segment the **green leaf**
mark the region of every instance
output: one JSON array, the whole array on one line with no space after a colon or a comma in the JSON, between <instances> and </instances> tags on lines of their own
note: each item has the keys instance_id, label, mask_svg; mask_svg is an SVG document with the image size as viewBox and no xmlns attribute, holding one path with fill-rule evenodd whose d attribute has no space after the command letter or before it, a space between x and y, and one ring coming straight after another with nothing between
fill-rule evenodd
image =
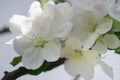
<instances>
[{"instance_id":1,"label":"green leaf","mask_svg":"<svg viewBox=\"0 0 120 80\"><path fill-rule=\"evenodd\" d=\"M115 53L120 54L120 47L116 49L115 48ZM115 32L116 36L120 39L120 32Z\"/></svg>"},{"instance_id":2,"label":"green leaf","mask_svg":"<svg viewBox=\"0 0 120 80\"><path fill-rule=\"evenodd\" d=\"M30 70L32 69L28 70L29 75L30 74L33 75L37 75L44 71L48 66L50 64L46 61L44 61L43 65L39 68L35 70Z\"/></svg>"},{"instance_id":3,"label":"green leaf","mask_svg":"<svg viewBox=\"0 0 120 80\"><path fill-rule=\"evenodd\" d=\"M43 7L45 3L49 1L50 0L39 0L41 4L41 7Z\"/></svg>"},{"instance_id":4,"label":"green leaf","mask_svg":"<svg viewBox=\"0 0 120 80\"><path fill-rule=\"evenodd\" d=\"M22 56L18 56L14 58L10 63L11 65L15 66L21 62L22 58Z\"/></svg>"},{"instance_id":5,"label":"green leaf","mask_svg":"<svg viewBox=\"0 0 120 80\"><path fill-rule=\"evenodd\" d=\"M120 30L120 22L114 19L113 20L113 29Z\"/></svg>"},{"instance_id":6,"label":"green leaf","mask_svg":"<svg viewBox=\"0 0 120 80\"><path fill-rule=\"evenodd\" d=\"M56 4L60 2L65 2L65 0L53 0Z\"/></svg>"},{"instance_id":7,"label":"green leaf","mask_svg":"<svg viewBox=\"0 0 120 80\"><path fill-rule=\"evenodd\" d=\"M116 49L115 52L115 53L120 54L120 47Z\"/></svg>"},{"instance_id":8,"label":"green leaf","mask_svg":"<svg viewBox=\"0 0 120 80\"><path fill-rule=\"evenodd\" d=\"M120 40L120 32L115 32L115 34Z\"/></svg>"}]
</instances>

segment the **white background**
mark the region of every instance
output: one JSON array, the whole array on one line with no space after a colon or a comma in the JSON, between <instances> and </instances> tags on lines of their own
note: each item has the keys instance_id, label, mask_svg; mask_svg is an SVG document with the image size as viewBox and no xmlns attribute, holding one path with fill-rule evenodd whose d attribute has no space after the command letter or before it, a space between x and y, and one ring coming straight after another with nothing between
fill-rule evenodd
<instances>
[{"instance_id":1,"label":"white background","mask_svg":"<svg viewBox=\"0 0 120 80\"><path fill-rule=\"evenodd\" d=\"M0 0L0 29L4 28L3 27L3 26L8 25L8 21L12 16L13 14L26 15L30 5L34 0ZM11 71L16 69L22 65L23 64L20 64L15 67L14 67L9 64L10 62L13 58L13 57L17 56L17 55L14 50L12 45L9 45L3 44L7 41L13 38L15 38L13 37L15 36L10 33L5 33L7 34L0 35L0 79L2 78L4 74L3 74L5 70L10 71ZM27 75L22 77L16 80L73 80L73 77L69 76L65 71L63 66L61 66L51 71L46 72L39 75L40 76L35 76ZM115 54L113 51L108 51L108 52L104 57L104 61L110 65L111 66L112 66L114 74L114 80L120 80L120 55ZM95 78L92 80L111 80L105 73L104 74L102 70L98 65L95 69ZM78 79L81 80L83 79Z\"/></svg>"}]
</instances>

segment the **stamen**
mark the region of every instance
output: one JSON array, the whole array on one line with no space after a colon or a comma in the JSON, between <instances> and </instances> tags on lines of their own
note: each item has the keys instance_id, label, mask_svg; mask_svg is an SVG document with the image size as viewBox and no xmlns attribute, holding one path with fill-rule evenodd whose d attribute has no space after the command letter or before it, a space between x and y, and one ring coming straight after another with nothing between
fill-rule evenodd
<instances>
[{"instance_id":1,"label":"stamen","mask_svg":"<svg viewBox=\"0 0 120 80\"><path fill-rule=\"evenodd\" d=\"M45 41L44 40L41 36L37 35L33 37L32 40L34 43L34 47L39 47L44 48Z\"/></svg>"}]
</instances>

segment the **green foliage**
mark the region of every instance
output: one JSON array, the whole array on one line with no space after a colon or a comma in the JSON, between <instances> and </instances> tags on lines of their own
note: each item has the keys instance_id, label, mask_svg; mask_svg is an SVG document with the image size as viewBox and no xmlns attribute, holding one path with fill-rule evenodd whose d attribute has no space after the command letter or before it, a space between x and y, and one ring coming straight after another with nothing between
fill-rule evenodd
<instances>
[{"instance_id":1,"label":"green foliage","mask_svg":"<svg viewBox=\"0 0 120 80\"><path fill-rule=\"evenodd\" d=\"M115 53L120 54L120 47L116 49L115 48ZM116 36L120 39L120 32L115 32Z\"/></svg>"},{"instance_id":2,"label":"green foliage","mask_svg":"<svg viewBox=\"0 0 120 80\"><path fill-rule=\"evenodd\" d=\"M120 32L115 32L116 36L120 39Z\"/></svg>"},{"instance_id":3,"label":"green foliage","mask_svg":"<svg viewBox=\"0 0 120 80\"><path fill-rule=\"evenodd\" d=\"M115 30L120 30L120 21L117 20L108 15L104 16L107 18L113 19L112 29Z\"/></svg>"},{"instance_id":4,"label":"green foliage","mask_svg":"<svg viewBox=\"0 0 120 80\"><path fill-rule=\"evenodd\" d=\"M118 21L114 19L113 20L113 29L120 30L120 21Z\"/></svg>"},{"instance_id":5,"label":"green foliage","mask_svg":"<svg viewBox=\"0 0 120 80\"><path fill-rule=\"evenodd\" d=\"M65 2L65 0L53 0L56 4L60 2Z\"/></svg>"},{"instance_id":6,"label":"green foliage","mask_svg":"<svg viewBox=\"0 0 120 80\"><path fill-rule=\"evenodd\" d=\"M35 70L28 70L28 73L32 75L37 75L44 71L48 66L50 64L46 61L44 61L43 65L39 68Z\"/></svg>"},{"instance_id":7,"label":"green foliage","mask_svg":"<svg viewBox=\"0 0 120 80\"><path fill-rule=\"evenodd\" d=\"M41 7L43 7L45 3L49 1L50 0L39 0L41 4Z\"/></svg>"},{"instance_id":8,"label":"green foliage","mask_svg":"<svg viewBox=\"0 0 120 80\"><path fill-rule=\"evenodd\" d=\"M10 63L11 65L15 66L21 62L22 58L22 56L18 56L14 58Z\"/></svg>"},{"instance_id":9,"label":"green foliage","mask_svg":"<svg viewBox=\"0 0 120 80\"><path fill-rule=\"evenodd\" d=\"M115 53L120 54L120 47L116 49L115 52Z\"/></svg>"}]
</instances>

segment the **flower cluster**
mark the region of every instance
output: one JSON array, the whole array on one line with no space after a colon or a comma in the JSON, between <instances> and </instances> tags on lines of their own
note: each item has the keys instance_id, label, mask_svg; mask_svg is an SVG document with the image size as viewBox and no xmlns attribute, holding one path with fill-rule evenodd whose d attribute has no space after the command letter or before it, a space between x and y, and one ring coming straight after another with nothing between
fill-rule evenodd
<instances>
[{"instance_id":1,"label":"flower cluster","mask_svg":"<svg viewBox=\"0 0 120 80\"><path fill-rule=\"evenodd\" d=\"M33 70L37 69L42 65L44 61L51 62L57 61L60 58L66 58L66 60L64 64L65 69L70 75L74 76L79 75L83 76L86 80L91 80L94 76L94 68L98 63L102 67L104 72L109 76L113 78L112 68L106 64L101 60L101 56L106 53L108 49L110 49L114 50L120 47L120 41L118 37L115 33L116 32L120 31L119 27L114 25L114 24L116 20L119 24L120 18L120 10L118 9L120 2L119 0L116 3L116 0L97 0L99 1L91 0L67 0L66 2L62 3L55 4L52 0L50 0L42 7L38 1L36 1L32 3L28 12L28 16L16 15L13 16L9 21L10 28L11 32L12 32L18 35L14 40L14 43L13 41L15 51L21 56L22 56L22 61L24 66L28 69L33 69Z\"/></svg>"}]
</instances>

